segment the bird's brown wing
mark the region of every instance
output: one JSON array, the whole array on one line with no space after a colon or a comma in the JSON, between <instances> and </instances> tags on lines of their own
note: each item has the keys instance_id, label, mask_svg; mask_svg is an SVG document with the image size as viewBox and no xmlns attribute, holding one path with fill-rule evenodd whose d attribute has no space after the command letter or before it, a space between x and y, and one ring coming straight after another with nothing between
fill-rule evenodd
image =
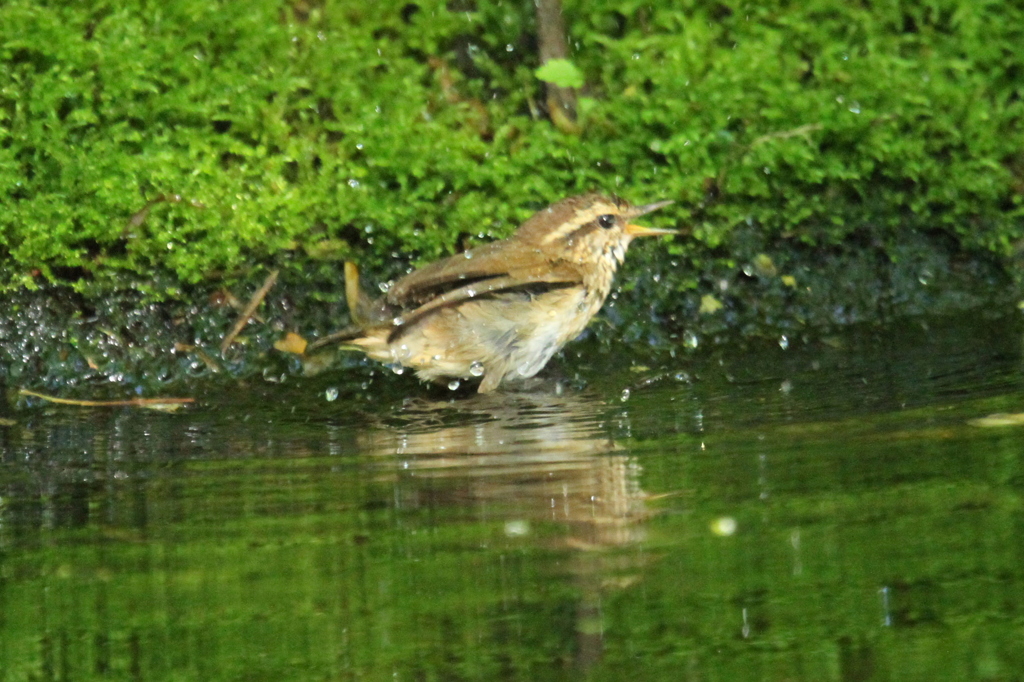
<instances>
[{"instance_id":1,"label":"bird's brown wing","mask_svg":"<svg viewBox=\"0 0 1024 682\"><path fill-rule=\"evenodd\" d=\"M389 305L411 311L432 303L437 297L444 297L444 302L436 305L446 305L482 292L491 292L517 283L579 281L579 271L570 263L551 263L540 250L525 245L512 249L515 258L509 258L509 243L504 241L485 245L425 266L398 280L387 293L386 300Z\"/></svg>"},{"instance_id":2,"label":"bird's brown wing","mask_svg":"<svg viewBox=\"0 0 1024 682\"><path fill-rule=\"evenodd\" d=\"M426 302L395 319L396 326L411 324L433 311L469 300L511 290L532 287L539 285L564 286L571 285L579 281L575 273L568 270L548 267L544 272L521 273L517 276L508 275L493 277L473 282L435 296Z\"/></svg>"}]
</instances>

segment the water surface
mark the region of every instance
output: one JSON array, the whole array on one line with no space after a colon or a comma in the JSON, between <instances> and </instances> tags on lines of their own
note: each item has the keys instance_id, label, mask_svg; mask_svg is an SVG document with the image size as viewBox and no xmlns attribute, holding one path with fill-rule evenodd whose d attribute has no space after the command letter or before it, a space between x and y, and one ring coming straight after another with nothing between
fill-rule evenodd
<instances>
[{"instance_id":1,"label":"water surface","mask_svg":"<svg viewBox=\"0 0 1024 682\"><path fill-rule=\"evenodd\" d=\"M776 339L636 357L581 346L551 372L566 377L527 391L477 397L421 387L407 378L375 374L365 390L338 374L277 384L257 381L203 394L198 405L174 414L22 404L0 437L0 680L928 680L1019 679L1024 667L1024 548L1021 506L1024 427L985 427L972 420L995 412L1023 412L1019 322L973 318L903 322L811 341Z\"/></svg>"}]
</instances>

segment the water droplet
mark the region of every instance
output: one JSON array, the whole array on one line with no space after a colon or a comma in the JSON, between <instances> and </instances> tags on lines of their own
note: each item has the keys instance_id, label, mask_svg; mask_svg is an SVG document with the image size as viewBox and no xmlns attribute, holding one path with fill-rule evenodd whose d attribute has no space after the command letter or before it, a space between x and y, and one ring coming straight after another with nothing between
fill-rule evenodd
<instances>
[{"instance_id":1,"label":"water droplet","mask_svg":"<svg viewBox=\"0 0 1024 682\"><path fill-rule=\"evenodd\" d=\"M787 395L792 391L793 387L791 380L787 379L780 384L779 389L781 393Z\"/></svg>"},{"instance_id":2,"label":"water droplet","mask_svg":"<svg viewBox=\"0 0 1024 682\"><path fill-rule=\"evenodd\" d=\"M639 60L641 57L642 56L638 53L633 53L632 55L632 59L635 60Z\"/></svg>"},{"instance_id":3,"label":"water droplet","mask_svg":"<svg viewBox=\"0 0 1024 682\"><path fill-rule=\"evenodd\" d=\"M449 390L455 391L460 387L461 383L459 379L454 379L448 383Z\"/></svg>"},{"instance_id":4,"label":"water droplet","mask_svg":"<svg viewBox=\"0 0 1024 682\"><path fill-rule=\"evenodd\" d=\"M848 109L851 113L856 114L861 114L861 109L859 103L855 101L850 105Z\"/></svg>"},{"instance_id":5,"label":"water droplet","mask_svg":"<svg viewBox=\"0 0 1024 682\"><path fill-rule=\"evenodd\" d=\"M468 259L472 259L473 258L473 254L472 250L468 250L463 253L464 258Z\"/></svg>"},{"instance_id":6,"label":"water droplet","mask_svg":"<svg viewBox=\"0 0 1024 682\"><path fill-rule=\"evenodd\" d=\"M347 183L350 187L354 188L358 188L360 185L359 181L353 178L350 178Z\"/></svg>"},{"instance_id":7,"label":"water droplet","mask_svg":"<svg viewBox=\"0 0 1024 682\"><path fill-rule=\"evenodd\" d=\"M399 363L390 363L385 366L391 370L394 374L399 375L403 374L405 370L405 367Z\"/></svg>"},{"instance_id":8,"label":"water droplet","mask_svg":"<svg viewBox=\"0 0 1024 682\"><path fill-rule=\"evenodd\" d=\"M398 358L403 361L408 359L411 357L412 353L410 349L406 344L402 344L399 348L397 355Z\"/></svg>"},{"instance_id":9,"label":"water droplet","mask_svg":"<svg viewBox=\"0 0 1024 682\"><path fill-rule=\"evenodd\" d=\"M325 397L326 401L331 402L335 401L338 397L339 393L338 389L335 387L330 387L325 392Z\"/></svg>"},{"instance_id":10,"label":"water droplet","mask_svg":"<svg viewBox=\"0 0 1024 682\"><path fill-rule=\"evenodd\" d=\"M511 44L506 44L506 46L505 48L507 52L513 52L514 50L514 46Z\"/></svg>"},{"instance_id":11,"label":"water droplet","mask_svg":"<svg viewBox=\"0 0 1024 682\"><path fill-rule=\"evenodd\" d=\"M404 324L404 319L399 316L394 318L393 317L392 324L395 326L400 326Z\"/></svg>"},{"instance_id":12,"label":"water droplet","mask_svg":"<svg viewBox=\"0 0 1024 682\"><path fill-rule=\"evenodd\" d=\"M356 146L357 150L363 150L364 148L364 144L362 143L358 143L354 146Z\"/></svg>"},{"instance_id":13,"label":"water droplet","mask_svg":"<svg viewBox=\"0 0 1024 682\"><path fill-rule=\"evenodd\" d=\"M696 334L691 331L686 331L683 336L683 341L685 346L691 349L697 348L699 344L699 339Z\"/></svg>"},{"instance_id":14,"label":"water droplet","mask_svg":"<svg viewBox=\"0 0 1024 682\"><path fill-rule=\"evenodd\" d=\"M620 402L625 402L629 400L631 394L630 389L627 388L622 390L620 397Z\"/></svg>"},{"instance_id":15,"label":"water droplet","mask_svg":"<svg viewBox=\"0 0 1024 682\"><path fill-rule=\"evenodd\" d=\"M379 290L383 293L387 293L390 289L393 284L391 280L385 282L381 282L378 286Z\"/></svg>"},{"instance_id":16,"label":"water droplet","mask_svg":"<svg viewBox=\"0 0 1024 682\"><path fill-rule=\"evenodd\" d=\"M779 339L779 344L782 349L788 349L789 345L789 338L785 335L781 335Z\"/></svg>"},{"instance_id":17,"label":"water droplet","mask_svg":"<svg viewBox=\"0 0 1024 682\"><path fill-rule=\"evenodd\" d=\"M478 361L474 361L469 368L469 372L473 377L478 377L483 375L485 371L484 365Z\"/></svg>"},{"instance_id":18,"label":"water droplet","mask_svg":"<svg viewBox=\"0 0 1024 682\"><path fill-rule=\"evenodd\" d=\"M476 296L476 290L471 288L466 290L466 292L467 296L471 298Z\"/></svg>"}]
</instances>

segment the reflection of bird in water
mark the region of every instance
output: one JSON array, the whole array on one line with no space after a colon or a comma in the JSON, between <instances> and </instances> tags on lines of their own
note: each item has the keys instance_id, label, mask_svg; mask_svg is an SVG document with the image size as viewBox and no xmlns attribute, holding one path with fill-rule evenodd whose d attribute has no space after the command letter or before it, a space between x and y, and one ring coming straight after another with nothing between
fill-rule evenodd
<instances>
[{"instance_id":1,"label":"reflection of bird in water","mask_svg":"<svg viewBox=\"0 0 1024 682\"><path fill-rule=\"evenodd\" d=\"M604 425L609 407L598 399L577 394L507 393L499 395L481 394L456 402L409 401L379 428L365 432L360 445L365 452L394 458L395 484L395 504L398 509L447 505L472 507L476 514L503 521L506 535L520 540L535 535L549 541L550 533L531 533L531 523L556 523L564 528L560 544L571 551L567 565L581 594L576 606L576 668L587 670L601 657L603 625L600 606L603 592L624 588L636 580L646 558L636 547L644 537L643 521L648 515L639 481L640 465L611 440Z\"/></svg>"},{"instance_id":2,"label":"reflection of bird in water","mask_svg":"<svg viewBox=\"0 0 1024 682\"><path fill-rule=\"evenodd\" d=\"M397 490L400 505L421 506L425 494L443 498L450 504L486 502L490 513L506 520L506 532L513 536L527 531L529 522L555 521L572 529L564 538L567 545L583 548L626 546L642 538L642 528L636 523L646 517L644 494L638 485L639 465L611 440L603 424L607 407L601 400L576 394L507 393L499 395L480 395L454 402L409 401L391 417L386 428L371 430L361 436L360 448L369 453L395 457L403 484ZM415 486L416 480L447 480L451 486Z\"/></svg>"}]
</instances>

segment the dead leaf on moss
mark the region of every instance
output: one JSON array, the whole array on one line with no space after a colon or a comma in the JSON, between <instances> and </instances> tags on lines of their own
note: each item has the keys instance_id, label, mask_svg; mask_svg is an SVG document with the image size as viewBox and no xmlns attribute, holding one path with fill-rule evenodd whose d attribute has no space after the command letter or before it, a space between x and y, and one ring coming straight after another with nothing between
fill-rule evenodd
<instances>
[{"instance_id":1,"label":"dead leaf on moss","mask_svg":"<svg viewBox=\"0 0 1024 682\"><path fill-rule=\"evenodd\" d=\"M275 342L273 346L277 351L300 355L304 354L308 343L302 336L293 332L288 332L283 338Z\"/></svg>"},{"instance_id":2,"label":"dead leaf on moss","mask_svg":"<svg viewBox=\"0 0 1024 682\"><path fill-rule=\"evenodd\" d=\"M699 310L700 314L712 314L723 308L723 305L717 298L710 294L705 294L701 299L701 304Z\"/></svg>"}]
</instances>

